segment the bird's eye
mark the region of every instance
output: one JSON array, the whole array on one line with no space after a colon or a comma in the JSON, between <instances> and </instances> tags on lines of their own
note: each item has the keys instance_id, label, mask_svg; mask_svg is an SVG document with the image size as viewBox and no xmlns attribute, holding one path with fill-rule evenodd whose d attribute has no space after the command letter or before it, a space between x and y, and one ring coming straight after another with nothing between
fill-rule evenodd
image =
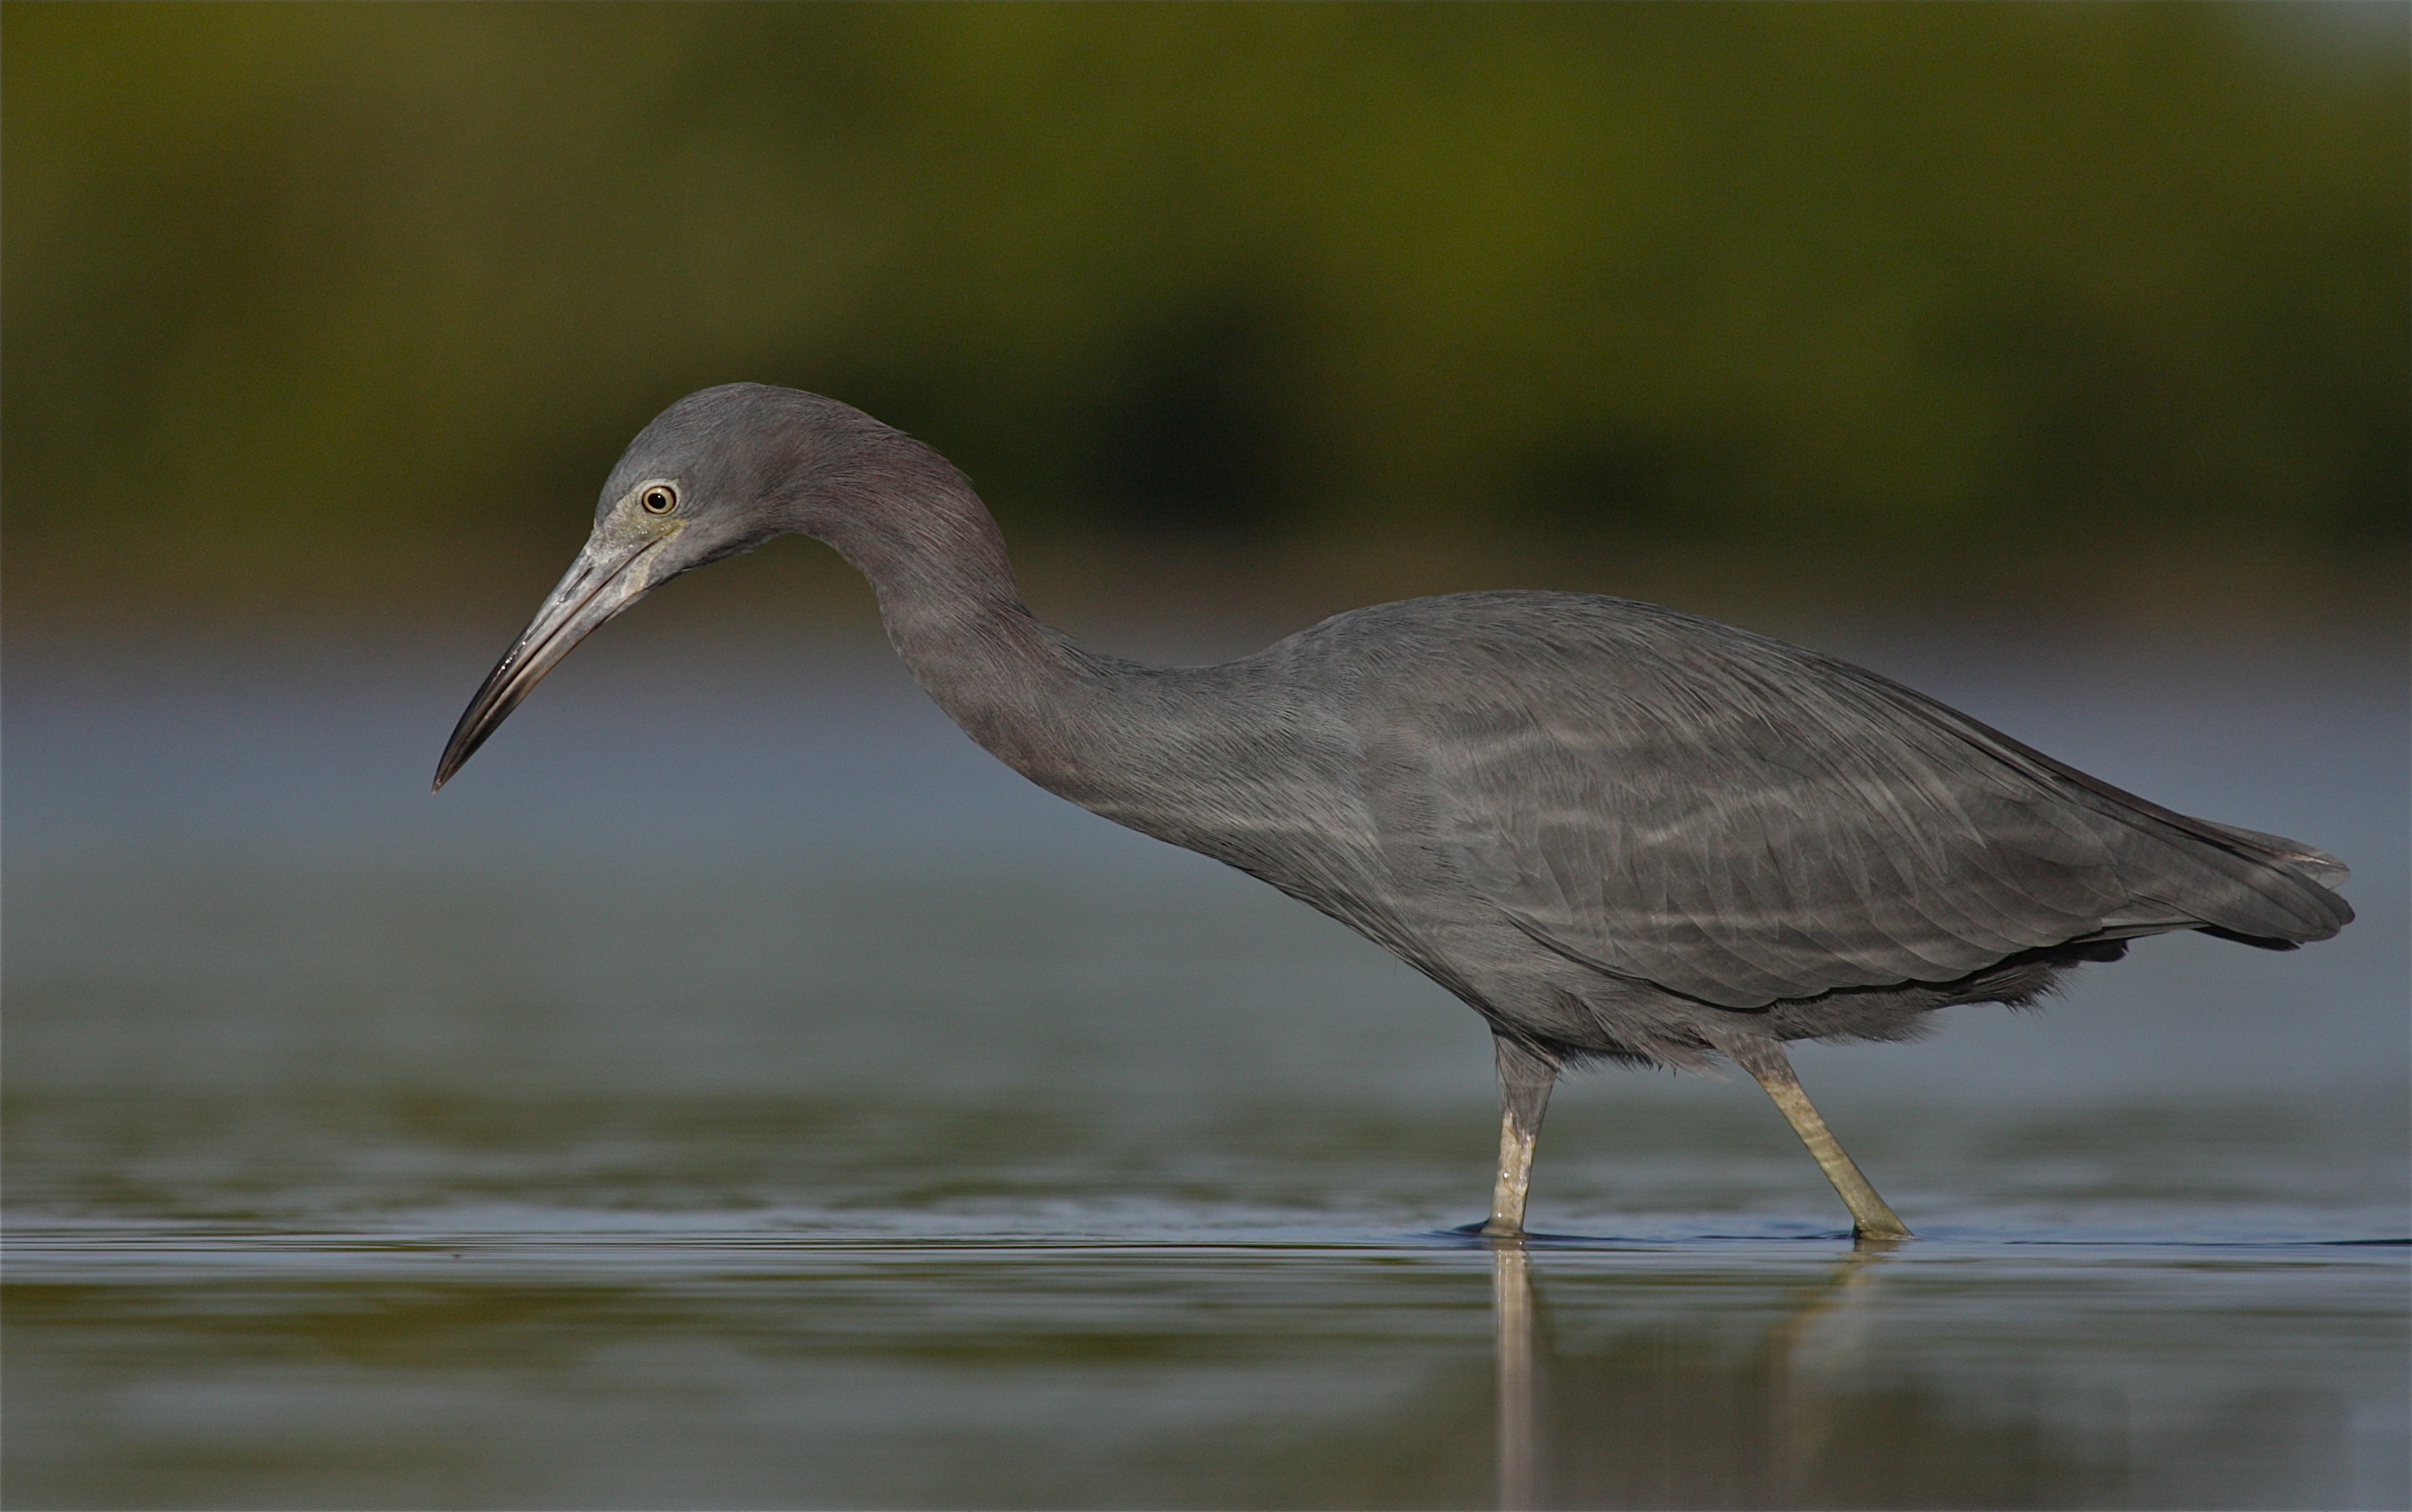
<instances>
[{"instance_id":1,"label":"bird's eye","mask_svg":"<svg viewBox=\"0 0 2412 1512\"><path fill-rule=\"evenodd\" d=\"M647 488L643 492L640 499L641 507L648 513L658 515L669 513L676 507L677 498L674 490L665 485L655 485Z\"/></svg>"}]
</instances>

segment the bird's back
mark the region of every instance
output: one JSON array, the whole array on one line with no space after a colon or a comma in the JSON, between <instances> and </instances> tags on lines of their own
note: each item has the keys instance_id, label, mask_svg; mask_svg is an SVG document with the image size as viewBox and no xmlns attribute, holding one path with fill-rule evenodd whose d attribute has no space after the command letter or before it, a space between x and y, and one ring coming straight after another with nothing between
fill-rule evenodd
<instances>
[{"instance_id":1,"label":"bird's back","mask_svg":"<svg viewBox=\"0 0 2412 1512\"><path fill-rule=\"evenodd\" d=\"M1237 743L1228 781L1264 791L1242 854L1196 833L1165 836L1231 860L1353 923L1473 998L1522 961L1596 977L1608 998L1649 989L1703 1005L1744 1010L1840 991L1963 980L2023 954L2196 928L2273 947L2333 935L2352 912L2328 887L2345 869L2310 846L2177 815L2089 777L1896 683L1843 662L1687 614L1625 600L1574 594L1482 593L1382 605L1336 617L1234 665L1188 670L1205 695L1255 709L1255 741Z\"/></svg>"}]
</instances>

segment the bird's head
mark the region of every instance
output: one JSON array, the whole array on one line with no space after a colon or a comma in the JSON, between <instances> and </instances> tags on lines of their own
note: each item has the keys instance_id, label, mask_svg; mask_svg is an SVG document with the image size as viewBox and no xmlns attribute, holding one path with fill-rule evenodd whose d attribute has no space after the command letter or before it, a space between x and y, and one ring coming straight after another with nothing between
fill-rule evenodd
<instances>
[{"instance_id":1,"label":"bird's head","mask_svg":"<svg viewBox=\"0 0 2412 1512\"><path fill-rule=\"evenodd\" d=\"M846 404L810 393L756 384L729 384L691 393L657 416L630 444L603 486L591 536L581 554L468 704L440 759L434 785L440 788L541 679L586 636L673 576L754 548L783 533L809 534L846 550L866 530L875 528L882 506L929 492L926 484L958 477L934 452Z\"/></svg>"}]
</instances>

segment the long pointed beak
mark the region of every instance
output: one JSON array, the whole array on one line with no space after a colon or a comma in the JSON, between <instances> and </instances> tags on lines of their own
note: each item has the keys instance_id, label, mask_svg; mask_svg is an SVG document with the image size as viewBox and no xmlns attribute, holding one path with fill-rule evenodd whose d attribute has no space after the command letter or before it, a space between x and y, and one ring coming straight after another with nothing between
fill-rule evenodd
<instances>
[{"instance_id":1,"label":"long pointed beak","mask_svg":"<svg viewBox=\"0 0 2412 1512\"><path fill-rule=\"evenodd\" d=\"M667 536L631 543L623 536L608 541L599 531L472 698L448 741L435 772L433 790L440 790L537 684L590 633L641 597L654 585L653 558Z\"/></svg>"}]
</instances>

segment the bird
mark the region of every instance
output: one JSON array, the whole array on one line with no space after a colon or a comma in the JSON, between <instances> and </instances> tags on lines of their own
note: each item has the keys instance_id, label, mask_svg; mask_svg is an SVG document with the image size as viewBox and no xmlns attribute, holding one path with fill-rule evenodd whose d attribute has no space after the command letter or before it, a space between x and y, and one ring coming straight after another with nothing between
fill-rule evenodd
<instances>
[{"instance_id":1,"label":"bird","mask_svg":"<svg viewBox=\"0 0 2412 1512\"><path fill-rule=\"evenodd\" d=\"M840 401L783 387L734 382L679 398L637 434L602 486L588 544L468 703L437 764L438 790L581 639L674 577L792 532L830 545L870 581L888 639L919 685L974 741L1037 785L1110 820L1232 866L1352 928L1467 1004L1490 1027L1501 1097L1500 1150L1484 1236L1522 1241L1536 1141L1560 1072L1599 1063L1695 1071L1734 1064L1761 1085L1836 1189L1861 1241L1911 1236L1809 1102L1786 1045L1913 1038L1947 1005L2035 1003L2081 964L2118 960L2134 938L2184 930L2272 950L2331 937L2352 918L2337 859L2293 840L2180 815L2082 772L1905 686L1837 658L1675 609L1580 592L1488 591L1418 598L1345 611L1250 655L1216 665L1155 667L1092 650L1040 621L1023 603L999 527L968 479L932 447Z\"/></svg>"}]
</instances>

